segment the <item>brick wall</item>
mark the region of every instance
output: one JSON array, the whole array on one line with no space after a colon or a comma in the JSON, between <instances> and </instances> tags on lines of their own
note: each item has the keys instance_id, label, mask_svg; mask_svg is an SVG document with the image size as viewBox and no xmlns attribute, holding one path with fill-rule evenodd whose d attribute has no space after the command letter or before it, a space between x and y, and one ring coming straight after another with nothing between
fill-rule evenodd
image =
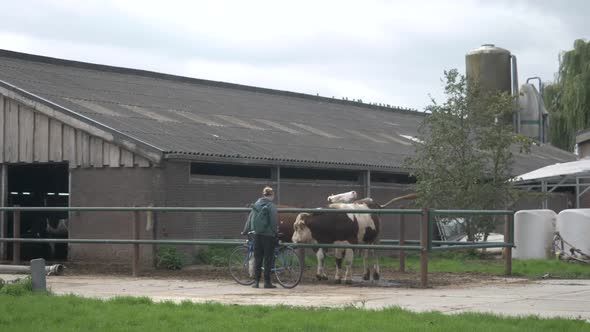
<instances>
[{"instance_id":1,"label":"brick wall","mask_svg":"<svg viewBox=\"0 0 590 332\"><path fill-rule=\"evenodd\" d=\"M144 206L154 201L158 189L161 185L161 169L157 168L90 168L86 169L71 169L71 175L70 206ZM131 235L133 212L71 212L69 227L69 237L74 238L102 238L131 239ZM131 260L131 245L70 244L69 253L70 260L78 262L98 262L121 263L128 264ZM152 248L147 245L141 245L141 252L142 265L151 266L153 261ZM145 213L141 213L141 238L148 239L153 238L153 231L146 230Z\"/></svg>"}]
</instances>

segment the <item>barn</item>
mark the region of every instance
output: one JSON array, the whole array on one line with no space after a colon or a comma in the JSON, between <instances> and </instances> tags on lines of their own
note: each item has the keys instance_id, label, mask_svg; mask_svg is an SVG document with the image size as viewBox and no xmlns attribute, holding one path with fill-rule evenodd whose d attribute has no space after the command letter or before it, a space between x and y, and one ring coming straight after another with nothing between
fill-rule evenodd
<instances>
[{"instance_id":1,"label":"barn","mask_svg":"<svg viewBox=\"0 0 590 332\"><path fill-rule=\"evenodd\" d=\"M254 200L264 185L275 186L280 204L307 207L321 206L329 194L354 190L381 203L406 192L412 180L403 166L403 159L413 153L412 143L424 113L412 110L296 93L53 58L1 50L0 55L0 121L1 205L6 206L214 206L242 207ZM68 236L72 238L130 238L130 213L31 213L22 217L21 237L47 237L49 229L57 228L60 220L68 220ZM239 234L244 216L234 214L162 213L157 215L154 227L142 229L142 239L235 238ZM71 245L48 251L47 247L23 244L23 259L42 253L49 259L67 259L75 261L128 262L128 246ZM553 163L575 160L574 155L546 144L534 147L530 155L518 155L514 172L519 174ZM383 238L397 238L397 217L389 216L383 223ZM12 236L11 213L0 217L0 237ZM142 256L146 265L152 264L153 248L144 245ZM556 210L565 207L564 197L557 196L551 203ZM1 258L10 259L10 246L0 247ZM407 237L417 237L418 228L409 224Z\"/></svg>"}]
</instances>

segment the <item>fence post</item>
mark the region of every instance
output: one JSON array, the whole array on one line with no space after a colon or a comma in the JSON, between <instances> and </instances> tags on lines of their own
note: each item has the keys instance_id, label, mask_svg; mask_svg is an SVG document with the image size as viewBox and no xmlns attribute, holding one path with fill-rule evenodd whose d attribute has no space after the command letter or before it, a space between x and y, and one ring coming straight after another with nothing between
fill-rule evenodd
<instances>
[{"instance_id":1,"label":"fence post","mask_svg":"<svg viewBox=\"0 0 590 332\"><path fill-rule=\"evenodd\" d=\"M400 216L399 233L399 245L401 246L405 245L405 214L401 214ZM399 253L399 271L401 272L405 272L405 269L406 255L404 250L400 250Z\"/></svg>"},{"instance_id":2,"label":"fence post","mask_svg":"<svg viewBox=\"0 0 590 332\"><path fill-rule=\"evenodd\" d=\"M513 243L513 232L514 214L512 213L506 216L505 228L504 237L504 243ZM504 247L505 251L505 275L512 275L512 247Z\"/></svg>"},{"instance_id":3,"label":"fence post","mask_svg":"<svg viewBox=\"0 0 590 332\"><path fill-rule=\"evenodd\" d=\"M146 212L146 230L149 234L150 231L153 240L157 240L157 230L155 218L156 218L155 214L157 214L155 212L150 210ZM157 267L157 244L152 244L151 246L153 267ZM151 207L154 207L154 204L150 204L147 206Z\"/></svg>"},{"instance_id":4,"label":"fence post","mask_svg":"<svg viewBox=\"0 0 590 332\"><path fill-rule=\"evenodd\" d=\"M140 257L139 244L135 243L133 246L133 251L132 272L132 276L137 277L139 273L139 263ZM139 240L140 236L140 225L139 227L140 219L140 211L134 211L133 218L132 232L134 240Z\"/></svg>"},{"instance_id":5,"label":"fence post","mask_svg":"<svg viewBox=\"0 0 590 332\"><path fill-rule=\"evenodd\" d=\"M38 259L34 259L30 261L30 268L32 283L32 291L46 291L46 267L45 260L42 258Z\"/></svg>"},{"instance_id":6,"label":"fence post","mask_svg":"<svg viewBox=\"0 0 590 332\"><path fill-rule=\"evenodd\" d=\"M420 244L421 248L420 257L420 264L421 286L422 288L426 288L428 285L428 243L429 235L428 237L429 227L429 215L428 208L423 208L422 210L420 228Z\"/></svg>"},{"instance_id":7,"label":"fence post","mask_svg":"<svg viewBox=\"0 0 590 332\"><path fill-rule=\"evenodd\" d=\"M19 210L15 210L13 213L13 239L20 238L21 234L20 227L20 220L21 214ZM20 264L20 262L21 252L20 254L21 244L18 242L13 242L13 264L16 265Z\"/></svg>"}]
</instances>

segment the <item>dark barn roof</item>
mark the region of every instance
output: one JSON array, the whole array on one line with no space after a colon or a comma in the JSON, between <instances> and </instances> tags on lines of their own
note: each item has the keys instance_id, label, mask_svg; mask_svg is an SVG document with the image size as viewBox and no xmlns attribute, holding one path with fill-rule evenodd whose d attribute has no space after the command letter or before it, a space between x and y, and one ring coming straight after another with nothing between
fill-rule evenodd
<instances>
[{"instance_id":1,"label":"dark barn roof","mask_svg":"<svg viewBox=\"0 0 590 332\"><path fill-rule=\"evenodd\" d=\"M316 96L170 75L138 70L71 61L0 50L0 85L22 94L36 97L61 111L101 125L151 147L168 158L182 158L290 165L395 170L402 166L404 158L413 153L411 137L416 135L418 126L425 114L407 109L381 107L360 103ZM574 155L547 145L533 148L532 155L518 155L514 173L522 173L553 163L575 160Z\"/></svg>"}]
</instances>

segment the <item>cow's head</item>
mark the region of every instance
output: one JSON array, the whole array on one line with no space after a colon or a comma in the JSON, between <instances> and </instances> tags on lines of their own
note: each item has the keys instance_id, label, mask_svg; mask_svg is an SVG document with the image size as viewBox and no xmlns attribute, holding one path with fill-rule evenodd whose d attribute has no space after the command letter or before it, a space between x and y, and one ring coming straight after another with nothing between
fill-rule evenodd
<instances>
[{"instance_id":1,"label":"cow's head","mask_svg":"<svg viewBox=\"0 0 590 332\"><path fill-rule=\"evenodd\" d=\"M293 225L294 229L292 240L293 243L309 243L313 241L313 238L310 230L306 223L307 218L308 218L312 215L308 213L300 213L297 217L296 221Z\"/></svg>"},{"instance_id":2,"label":"cow's head","mask_svg":"<svg viewBox=\"0 0 590 332\"><path fill-rule=\"evenodd\" d=\"M350 203L356 200L357 199L357 195L356 191L349 191L351 192L340 193L342 194L330 195L328 198L328 203Z\"/></svg>"}]
</instances>

